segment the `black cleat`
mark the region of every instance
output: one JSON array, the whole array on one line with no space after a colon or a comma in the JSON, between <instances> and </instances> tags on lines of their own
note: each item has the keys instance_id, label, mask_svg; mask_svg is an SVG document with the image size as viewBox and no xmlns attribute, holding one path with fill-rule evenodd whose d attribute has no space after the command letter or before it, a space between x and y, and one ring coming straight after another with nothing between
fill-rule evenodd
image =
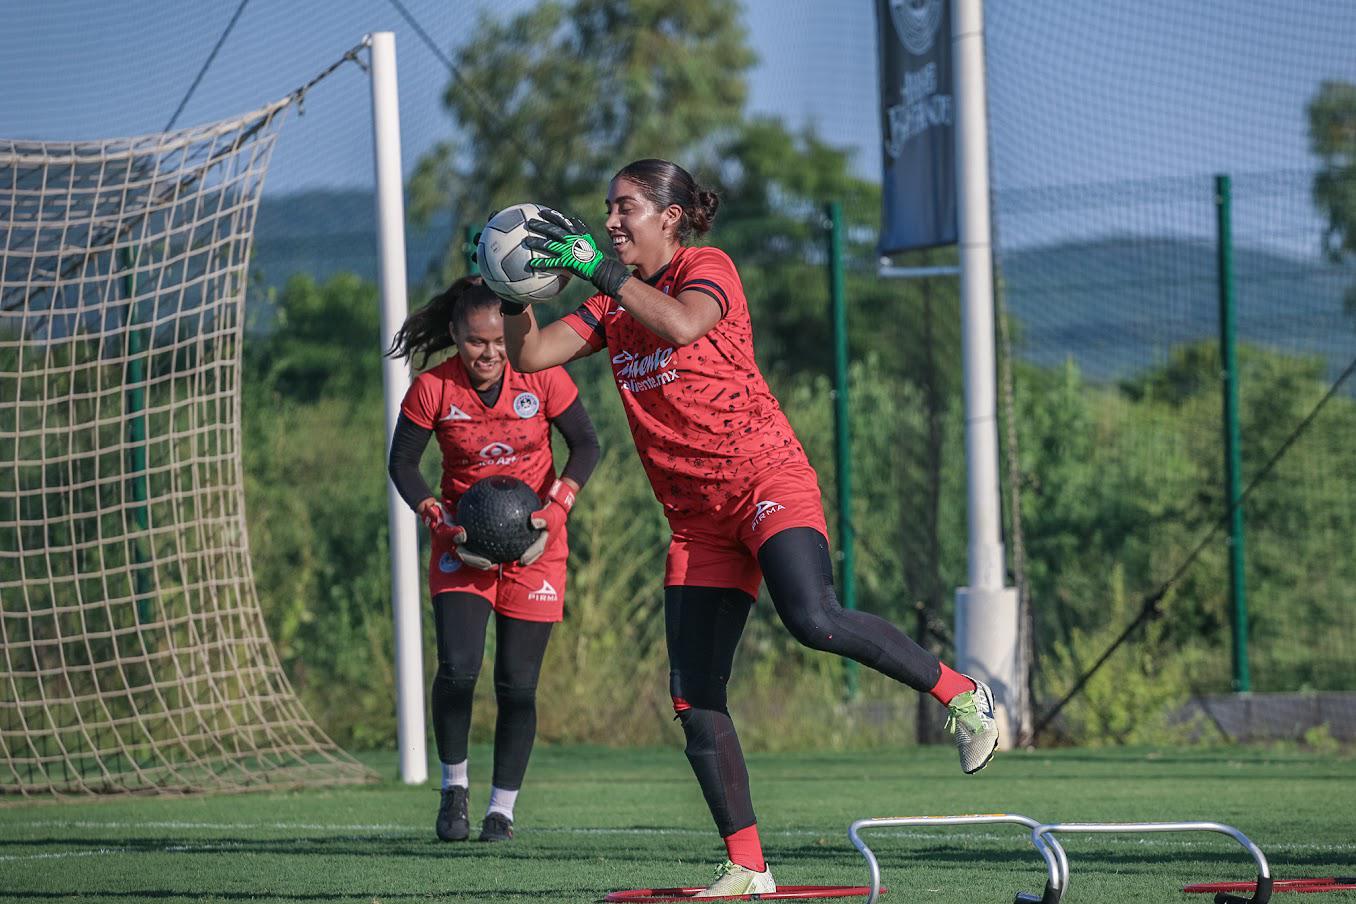
<instances>
[{"instance_id":1,"label":"black cleat","mask_svg":"<svg viewBox=\"0 0 1356 904\"><path fill-rule=\"evenodd\" d=\"M513 839L512 820L498 812L491 812L486 815L483 822L479 840L483 842L492 842L507 841Z\"/></svg>"},{"instance_id":2,"label":"black cleat","mask_svg":"<svg viewBox=\"0 0 1356 904\"><path fill-rule=\"evenodd\" d=\"M435 828L438 838L443 841L463 841L468 839L470 832L468 814L468 789L460 786L453 786L442 790Z\"/></svg>"}]
</instances>

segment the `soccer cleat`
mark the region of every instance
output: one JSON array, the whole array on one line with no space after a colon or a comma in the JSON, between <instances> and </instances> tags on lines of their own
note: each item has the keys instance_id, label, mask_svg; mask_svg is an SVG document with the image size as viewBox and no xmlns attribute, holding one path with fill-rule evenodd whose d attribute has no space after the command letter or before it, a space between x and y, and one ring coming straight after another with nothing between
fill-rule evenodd
<instances>
[{"instance_id":1,"label":"soccer cleat","mask_svg":"<svg viewBox=\"0 0 1356 904\"><path fill-rule=\"evenodd\" d=\"M492 842L507 841L513 839L512 820L501 813L492 810L485 816L479 838L480 842Z\"/></svg>"},{"instance_id":2,"label":"soccer cleat","mask_svg":"<svg viewBox=\"0 0 1356 904\"><path fill-rule=\"evenodd\" d=\"M715 880L706 888L692 897L699 898L775 893L777 888L769 867L765 863L765 870L757 872L727 860L716 869Z\"/></svg>"},{"instance_id":3,"label":"soccer cleat","mask_svg":"<svg viewBox=\"0 0 1356 904\"><path fill-rule=\"evenodd\" d=\"M469 837L468 800L469 795L467 787L454 786L442 790L435 828L438 838L444 841L464 841Z\"/></svg>"},{"instance_id":4,"label":"soccer cleat","mask_svg":"<svg viewBox=\"0 0 1356 904\"><path fill-rule=\"evenodd\" d=\"M976 685L975 691L958 694L948 705L949 716L946 725L947 730L954 734L963 772L967 774L973 774L986 766L992 758L997 749L999 736L992 693L989 687L982 682L972 678Z\"/></svg>"}]
</instances>

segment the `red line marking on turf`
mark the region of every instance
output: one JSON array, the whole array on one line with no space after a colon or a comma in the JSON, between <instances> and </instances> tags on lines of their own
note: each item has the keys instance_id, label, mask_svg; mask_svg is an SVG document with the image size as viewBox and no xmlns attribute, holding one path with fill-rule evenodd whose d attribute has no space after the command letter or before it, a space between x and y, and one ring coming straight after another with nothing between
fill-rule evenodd
<instances>
[{"instance_id":1,"label":"red line marking on turf","mask_svg":"<svg viewBox=\"0 0 1356 904\"><path fill-rule=\"evenodd\" d=\"M776 892L746 895L721 896L701 899L713 901L734 901L852 897L866 897L871 890L866 886L780 886ZM670 888L647 888L616 891L606 894L604 902L632 902L636 904L650 904L654 902L668 902L691 900L704 889L700 887L674 887ZM884 894L888 888L882 887L879 892Z\"/></svg>"}]
</instances>

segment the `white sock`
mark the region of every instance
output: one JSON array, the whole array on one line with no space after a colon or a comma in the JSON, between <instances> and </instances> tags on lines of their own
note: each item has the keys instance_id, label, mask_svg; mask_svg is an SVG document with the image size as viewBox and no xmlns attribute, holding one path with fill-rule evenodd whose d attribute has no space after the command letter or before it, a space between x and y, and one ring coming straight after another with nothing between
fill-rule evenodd
<instances>
[{"instance_id":1,"label":"white sock","mask_svg":"<svg viewBox=\"0 0 1356 904\"><path fill-rule=\"evenodd\" d=\"M465 788L469 788L468 769L468 761L463 759L460 763L452 764L442 763L442 790L455 786L459 786Z\"/></svg>"},{"instance_id":2,"label":"white sock","mask_svg":"<svg viewBox=\"0 0 1356 904\"><path fill-rule=\"evenodd\" d=\"M489 804L486 813L498 812L512 821L514 807L519 790L508 790L492 786Z\"/></svg>"}]
</instances>

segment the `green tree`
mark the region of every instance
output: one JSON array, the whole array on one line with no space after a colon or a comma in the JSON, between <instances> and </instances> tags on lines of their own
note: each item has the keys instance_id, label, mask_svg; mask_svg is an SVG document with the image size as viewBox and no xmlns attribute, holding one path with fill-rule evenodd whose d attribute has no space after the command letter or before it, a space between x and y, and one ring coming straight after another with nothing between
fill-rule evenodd
<instances>
[{"instance_id":1,"label":"green tree","mask_svg":"<svg viewBox=\"0 0 1356 904\"><path fill-rule=\"evenodd\" d=\"M1311 149L1320 159L1321 167L1315 176L1313 188L1314 200L1327 221L1327 229L1324 236L1324 250L1336 261L1356 251L1356 84L1344 81L1328 80L1323 82L1307 107ZM1356 286L1346 294L1346 309L1356 315Z\"/></svg>"},{"instance_id":2,"label":"green tree","mask_svg":"<svg viewBox=\"0 0 1356 904\"><path fill-rule=\"evenodd\" d=\"M312 402L324 396L351 398L381 392L380 357L372 352L380 343L380 309L377 286L352 273L340 273L320 286L306 273L290 277L279 299L274 330L251 354L251 366L263 376L278 397Z\"/></svg>"},{"instance_id":3,"label":"green tree","mask_svg":"<svg viewBox=\"0 0 1356 904\"><path fill-rule=\"evenodd\" d=\"M549 0L504 22L485 14L474 27L475 36L453 56L459 77L449 83L442 101L453 119L453 137L439 144L419 161L410 185L411 212L419 220L450 208L464 223L481 223L491 210L528 199L578 212L596 227L605 184L618 167L631 159L654 156L695 160L712 137L739 122L747 94L746 73L754 62L735 0L568 0Z\"/></svg>"}]
</instances>

